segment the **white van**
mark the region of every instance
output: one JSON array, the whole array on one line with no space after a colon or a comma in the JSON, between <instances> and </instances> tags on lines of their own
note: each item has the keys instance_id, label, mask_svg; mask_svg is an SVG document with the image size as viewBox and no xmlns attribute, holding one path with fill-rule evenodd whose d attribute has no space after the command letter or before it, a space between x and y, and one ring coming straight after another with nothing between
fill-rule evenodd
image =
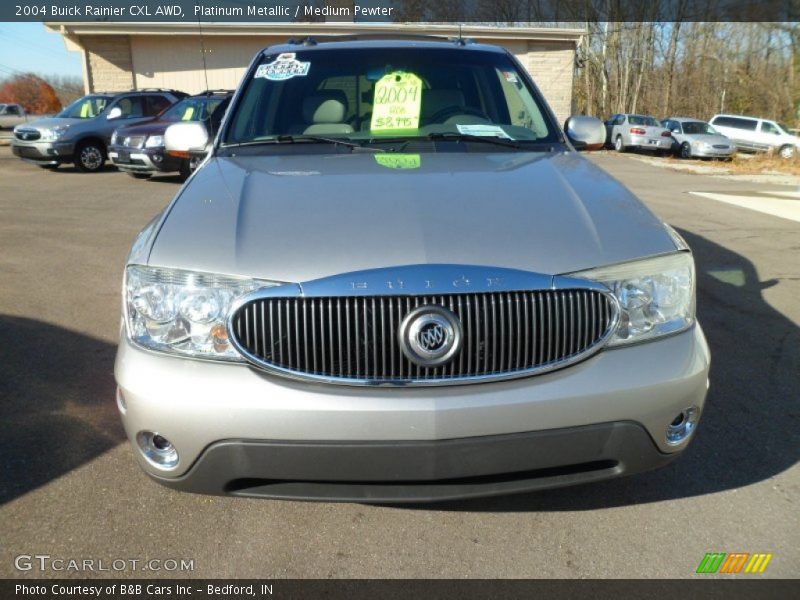
<instances>
[{"instance_id":1,"label":"white van","mask_svg":"<svg viewBox=\"0 0 800 600\"><path fill-rule=\"evenodd\" d=\"M715 115L710 121L716 130L735 142L739 150L748 151L776 151L784 158L792 158L800 147L800 138L788 132L787 128L774 121L752 117L733 115Z\"/></svg>"}]
</instances>

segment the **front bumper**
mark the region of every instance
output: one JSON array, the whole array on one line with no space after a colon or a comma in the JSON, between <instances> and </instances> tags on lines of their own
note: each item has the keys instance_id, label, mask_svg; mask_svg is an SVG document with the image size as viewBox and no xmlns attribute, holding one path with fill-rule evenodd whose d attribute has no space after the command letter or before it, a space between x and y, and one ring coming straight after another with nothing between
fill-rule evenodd
<instances>
[{"instance_id":1,"label":"front bumper","mask_svg":"<svg viewBox=\"0 0 800 600\"><path fill-rule=\"evenodd\" d=\"M24 160L38 164L54 165L73 161L74 147L73 142L68 141L64 142L60 141L39 141L27 142L18 140L14 138L11 143L11 150L14 155Z\"/></svg>"},{"instance_id":2,"label":"front bumper","mask_svg":"<svg viewBox=\"0 0 800 600\"><path fill-rule=\"evenodd\" d=\"M140 173L180 171L180 159L167 155L164 148L133 148L113 145L109 147L108 155L112 162L119 170Z\"/></svg>"},{"instance_id":3,"label":"front bumper","mask_svg":"<svg viewBox=\"0 0 800 600\"><path fill-rule=\"evenodd\" d=\"M734 155L736 151L735 146L728 149L705 148L692 146L692 156L700 158L728 158Z\"/></svg>"},{"instance_id":4,"label":"front bumper","mask_svg":"<svg viewBox=\"0 0 800 600\"><path fill-rule=\"evenodd\" d=\"M119 403L125 428L143 470L163 484L193 492L279 497L385 501L446 499L554 487L637 472L664 464L684 449L689 440L673 447L666 443L665 428L683 409L694 406L701 412L708 384L709 353L702 331L698 325L686 332L646 344L607 350L566 369L529 378L492 383L443 387L387 388L329 386L292 381L264 373L244 365L207 362L165 356L138 349L124 339L120 344L115 371L120 393ZM149 430L167 437L179 451L179 464L164 471L147 461L136 446L136 434Z\"/></svg>"},{"instance_id":5,"label":"front bumper","mask_svg":"<svg viewBox=\"0 0 800 600\"><path fill-rule=\"evenodd\" d=\"M426 502L505 494L585 483L649 470L668 463L678 455L659 452L642 426L632 422L617 422L572 428L435 441L355 442L287 442L232 440L215 443L206 449L189 472L178 478L152 477L164 485L184 491L282 499L379 502Z\"/></svg>"}]
</instances>

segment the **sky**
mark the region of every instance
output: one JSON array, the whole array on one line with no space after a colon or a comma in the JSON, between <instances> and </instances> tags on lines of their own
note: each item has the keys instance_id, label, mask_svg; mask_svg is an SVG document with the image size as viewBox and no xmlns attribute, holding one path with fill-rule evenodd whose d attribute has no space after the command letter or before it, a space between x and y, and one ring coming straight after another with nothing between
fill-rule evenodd
<instances>
[{"instance_id":1,"label":"sky","mask_svg":"<svg viewBox=\"0 0 800 600\"><path fill-rule=\"evenodd\" d=\"M80 53L66 51L62 37L56 33L50 33L42 23L18 23L0 22L0 79L18 72L32 72L44 75L56 74L82 77Z\"/></svg>"}]
</instances>

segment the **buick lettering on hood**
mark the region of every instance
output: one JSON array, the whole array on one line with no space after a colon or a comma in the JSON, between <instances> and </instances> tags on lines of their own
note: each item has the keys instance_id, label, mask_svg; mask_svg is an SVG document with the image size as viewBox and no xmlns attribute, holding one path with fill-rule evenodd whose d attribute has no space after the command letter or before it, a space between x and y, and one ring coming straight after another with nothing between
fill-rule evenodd
<instances>
[{"instance_id":1,"label":"buick lettering on hood","mask_svg":"<svg viewBox=\"0 0 800 600\"><path fill-rule=\"evenodd\" d=\"M691 251L679 234L648 210L628 189L580 155L605 143L604 124L590 117L570 117L562 129L526 70L504 49L456 39L380 40L349 37L301 40L263 49L253 60L214 139L198 121L173 124L165 133L166 148L204 158L169 206L142 231L131 251L124 274L122 336L116 361L117 403L134 452L144 471L160 484L191 492L274 498L372 502L418 502L504 494L597 481L657 468L678 457L695 435L708 386L709 350L695 315L695 267Z\"/></svg>"}]
</instances>

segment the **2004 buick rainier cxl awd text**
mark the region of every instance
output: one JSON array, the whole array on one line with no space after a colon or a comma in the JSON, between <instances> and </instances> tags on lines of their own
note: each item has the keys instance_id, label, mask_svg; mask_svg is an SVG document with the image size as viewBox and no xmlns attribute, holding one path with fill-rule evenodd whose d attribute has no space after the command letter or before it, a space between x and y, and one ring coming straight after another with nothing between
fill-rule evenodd
<instances>
[{"instance_id":1,"label":"2004 buick rainier cxl awd text","mask_svg":"<svg viewBox=\"0 0 800 600\"><path fill-rule=\"evenodd\" d=\"M590 117L571 117L562 130L528 74L507 50L460 40L332 39L295 41L260 51L252 62L213 141L200 123L176 123L167 132L167 148L208 154L168 207L145 228L133 246L124 274L123 331L116 362L117 400L127 434L146 473L163 485L194 492L264 497L382 502L427 501L508 493L601 480L664 465L683 451L695 433L708 386L709 350L695 315L695 272L692 254L682 238L620 184L575 151L603 146L604 124Z\"/></svg>"}]
</instances>

